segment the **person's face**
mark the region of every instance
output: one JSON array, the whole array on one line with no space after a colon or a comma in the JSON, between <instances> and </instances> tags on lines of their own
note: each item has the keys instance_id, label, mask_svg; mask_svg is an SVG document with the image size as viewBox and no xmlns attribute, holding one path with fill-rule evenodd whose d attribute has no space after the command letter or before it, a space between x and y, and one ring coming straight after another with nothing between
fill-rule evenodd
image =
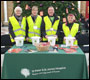
<instances>
[{"instance_id":1,"label":"person's face","mask_svg":"<svg viewBox=\"0 0 90 80\"><path fill-rule=\"evenodd\" d=\"M68 16L68 21L69 23L73 23L74 19L73 16Z\"/></svg>"},{"instance_id":2,"label":"person's face","mask_svg":"<svg viewBox=\"0 0 90 80\"><path fill-rule=\"evenodd\" d=\"M17 9L15 14L18 16L21 16L21 11L18 9Z\"/></svg>"},{"instance_id":3,"label":"person's face","mask_svg":"<svg viewBox=\"0 0 90 80\"><path fill-rule=\"evenodd\" d=\"M38 14L38 10L36 9L34 10L32 10L32 15L35 16Z\"/></svg>"},{"instance_id":4,"label":"person's face","mask_svg":"<svg viewBox=\"0 0 90 80\"><path fill-rule=\"evenodd\" d=\"M40 13L40 16L43 16L44 15L42 10Z\"/></svg>"},{"instance_id":5,"label":"person's face","mask_svg":"<svg viewBox=\"0 0 90 80\"><path fill-rule=\"evenodd\" d=\"M54 14L54 9L53 8L49 8L48 11L49 16L53 16Z\"/></svg>"}]
</instances>

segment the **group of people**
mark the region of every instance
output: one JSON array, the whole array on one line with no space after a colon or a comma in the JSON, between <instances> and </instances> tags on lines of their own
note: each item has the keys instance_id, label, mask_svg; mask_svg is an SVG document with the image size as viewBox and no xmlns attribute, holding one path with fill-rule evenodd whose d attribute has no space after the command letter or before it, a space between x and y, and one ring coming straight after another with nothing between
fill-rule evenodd
<instances>
[{"instance_id":1,"label":"group of people","mask_svg":"<svg viewBox=\"0 0 90 80\"><path fill-rule=\"evenodd\" d=\"M60 40L63 40L62 43L65 43L65 41L64 37L66 36L66 37L70 36L75 37L74 44L77 45L78 45L78 41L77 40L79 32L80 34L80 29L79 24L75 22L75 16L73 14L69 14L67 17L67 22L62 24L60 18L60 16L57 16L55 13L54 7L52 6L48 7L48 15L42 18L42 17L38 15L38 8L37 6L33 6L32 9L31 15L27 17L22 17L22 8L18 6L18 8L17 6L14 10L14 14L13 16L9 18L9 32L12 44L13 43L15 43L15 37L25 37L25 39L24 40L30 43L32 43L32 41L31 37L36 36L41 37L41 41L44 42L48 41L47 40L48 35L49 36L53 36L57 37L57 42L59 45Z\"/></svg>"}]
</instances>

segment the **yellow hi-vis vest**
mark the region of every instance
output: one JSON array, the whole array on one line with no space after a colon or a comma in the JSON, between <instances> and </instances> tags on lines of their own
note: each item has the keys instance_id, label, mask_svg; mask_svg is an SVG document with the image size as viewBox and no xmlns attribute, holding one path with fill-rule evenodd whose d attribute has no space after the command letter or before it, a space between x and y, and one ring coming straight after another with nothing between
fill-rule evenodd
<instances>
[{"instance_id":1,"label":"yellow hi-vis vest","mask_svg":"<svg viewBox=\"0 0 90 80\"><path fill-rule=\"evenodd\" d=\"M46 35L51 36L56 35L56 34L60 20L60 17L58 17L59 19L55 21L53 25L52 24L52 23L47 15L45 18L44 16L45 27ZM43 41L47 41L47 39L43 37ZM52 29L54 30L51 30ZM57 40L58 42L58 39Z\"/></svg>"},{"instance_id":2,"label":"yellow hi-vis vest","mask_svg":"<svg viewBox=\"0 0 90 80\"><path fill-rule=\"evenodd\" d=\"M71 31L70 30L68 26L66 26L65 22L63 25L63 30L66 37L68 37L70 35L73 37L75 37L78 32L79 28L79 24L75 23L73 25ZM77 39L74 43L74 45L78 45L78 42ZM65 43L64 40L63 43Z\"/></svg>"},{"instance_id":3,"label":"yellow hi-vis vest","mask_svg":"<svg viewBox=\"0 0 90 80\"><path fill-rule=\"evenodd\" d=\"M31 37L37 36L40 37L41 35L40 30L42 19L42 17L38 15L35 21L35 22L34 24L33 20L31 16L27 17L28 26L29 26L28 32L29 42L33 42L32 41ZM36 26L36 29L33 28Z\"/></svg>"},{"instance_id":4,"label":"yellow hi-vis vest","mask_svg":"<svg viewBox=\"0 0 90 80\"><path fill-rule=\"evenodd\" d=\"M14 16L13 16L9 18L9 20L13 28L14 33L16 37L25 37L26 35L25 31L26 29L26 19L27 18L23 17L22 22L20 27L19 23ZM12 37L10 33L11 42L15 42L15 41ZM25 39L24 38L24 40L25 40Z\"/></svg>"}]
</instances>

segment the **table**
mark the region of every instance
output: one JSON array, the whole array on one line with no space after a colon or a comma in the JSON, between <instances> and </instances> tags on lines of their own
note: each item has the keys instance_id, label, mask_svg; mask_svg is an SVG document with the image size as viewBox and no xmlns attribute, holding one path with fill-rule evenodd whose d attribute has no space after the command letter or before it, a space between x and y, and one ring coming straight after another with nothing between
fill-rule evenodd
<instances>
[{"instance_id":1,"label":"table","mask_svg":"<svg viewBox=\"0 0 90 80\"><path fill-rule=\"evenodd\" d=\"M46 52L42 52L28 53L24 52L24 50L19 53L8 53L8 50L5 54L3 66L2 73L2 79L88 79L88 73L87 68L86 59L85 55L80 48L78 48L76 53L69 54L64 52L63 50L59 50L59 52L58 53ZM37 48L30 44L24 44L24 46L27 46L27 49L35 49ZM12 49L15 48L19 48L14 45L12 48Z\"/></svg>"}]
</instances>

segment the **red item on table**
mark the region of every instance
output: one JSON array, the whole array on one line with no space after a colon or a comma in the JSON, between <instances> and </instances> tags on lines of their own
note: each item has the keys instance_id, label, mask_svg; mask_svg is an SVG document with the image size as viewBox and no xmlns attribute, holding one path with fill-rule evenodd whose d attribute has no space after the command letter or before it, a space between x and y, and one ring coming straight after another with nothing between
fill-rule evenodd
<instances>
[{"instance_id":1,"label":"red item on table","mask_svg":"<svg viewBox=\"0 0 90 80\"><path fill-rule=\"evenodd\" d=\"M62 49L60 50L66 49L61 47L58 49Z\"/></svg>"},{"instance_id":2,"label":"red item on table","mask_svg":"<svg viewBox=\"0 0 90 80\"><path fill-rule=\"evenodd\" d=\"M64 51L71 51L73 49L64 48Z\"/></svg>"},{"instance_id":3,"label":"red item on table","mask_svg":"<svg viewBox=\"0 0 90 80\"><path fill-rule=\"evenodd\" d=\"M79 46L70 46L70 48L75 49L79 48L77 47Z\"/></svg>"},{"instance_id":4,"label":"red item on table","mask_svg":"<svg viewBox=\"0 0 90 80\"><path fill-rule=\"evenodd\" d=\"M18 53L23 50L19 48L16 49L11 49L7 51L10 53Z\"/></svg>"},{"instance_id":5,"label":"red item on table","mask_svg":"<svg viewBox=\"0 0 90 80\"><path fill-rule=\"evenodd\" d=\"M55 47L59 48L59 46L60 45L56 44Z\"/></svg>"},{"instance_id":6,"label":"red item on table","mask_svg":"<svg viewBox=\"0 0 90 80\"><path fill-rule=\"evenodd\" d=\"M43 46L47 46L51 44L48 42L43 42L41 43Z\"/></svg>"},{"instance_id":7,"label":"red item on table","mask_svg":"<svg viewBox=\"0 0 90 80\"><path fill-rule=\"evenodd\" d=\"M67 48L63 50L67 53L74 53L78 51L75 49L69 49Z\"/></svg>"}]
</instances>

